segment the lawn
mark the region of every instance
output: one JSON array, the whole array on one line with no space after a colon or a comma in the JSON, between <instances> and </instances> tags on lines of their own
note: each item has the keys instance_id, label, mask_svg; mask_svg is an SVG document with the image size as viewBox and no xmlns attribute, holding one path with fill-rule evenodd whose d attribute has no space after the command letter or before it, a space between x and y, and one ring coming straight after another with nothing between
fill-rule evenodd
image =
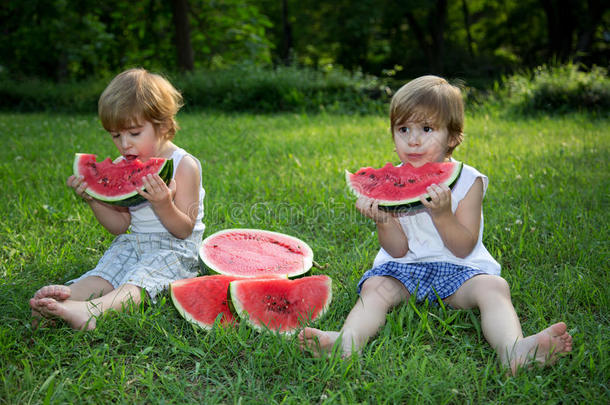
<instances>
[{"instance_id":1,"label":"lawn","mask_svg":"<svg viewBox=\"0 0 610 405\"><path fill-rule=\"evenodd\" d=\"M492 110L467 115L466 140L453 155L490 176L490 186L484 202L486 246L501 264L526 336L563 319L574 337L574 350L553 368L527 370L514 378L506 376L482 336L477 311L458 311L405 303L389 314L385 325L357 359L315 359L298 351L295 338L255 332L245 326L207 331L195 328L179 316L166 293L158 303L104 316L92 332L73 331L64 325L32 331L27 301L36 289L49 282L64 282L93 267L112 239L66 185L75 152L95 153L102 157L117 155L111 141L93 115L0 114L0 188L3 194L0 203L0 403L435 403L606 403L610 402L609 209L610 185L609 171L610 119L591 115L516 117ZM353 198L345 187L344 171L367 165L378 166L396 159L384 116L279 114L257 115L190 112L180 115L176 142L202 160L207 234L230 227L262 228L298 236L311 245L317 261L330 266L321 272L333 277L333 300L329 312L317 324L322 328L338 330L357 297L355 286L362 273L369 268L378 248L374 225L355 211Z\"/></svg>"}]
</instances>

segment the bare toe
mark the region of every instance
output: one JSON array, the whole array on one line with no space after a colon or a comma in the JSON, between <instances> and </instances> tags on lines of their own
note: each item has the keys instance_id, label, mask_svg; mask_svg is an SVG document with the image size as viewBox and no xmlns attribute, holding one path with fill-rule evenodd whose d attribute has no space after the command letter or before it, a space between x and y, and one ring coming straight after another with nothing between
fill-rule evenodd
<instances>
[{"instance_id":1,"label":"bare toe","mask_svg":"<svg viewBox=\"0 0 610 405\"><path fill-rule=\"evenodd\" d=\"M71 291L69 287L64 285L49 285L43 287L36 292L34 296L35 299L46 298L52 298L59 301L62 301L70 298L71 294Z\"/></svg>"}]
</instances>

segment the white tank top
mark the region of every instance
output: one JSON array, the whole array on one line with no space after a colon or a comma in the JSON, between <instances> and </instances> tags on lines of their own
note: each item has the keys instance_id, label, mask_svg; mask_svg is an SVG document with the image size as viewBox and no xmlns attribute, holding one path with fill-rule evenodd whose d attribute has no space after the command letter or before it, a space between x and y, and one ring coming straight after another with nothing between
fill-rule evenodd
<instances>
[{"instance_id":1,"label":"white tank top","mask_svg":"<svg viewBox=\"0 0 610 405\"><path fill-rule=\"evenodd\" d=\"M131 223L130 228L132 232L141 233L147 233L168 232L152 208L151 202L146 202L129 208L131 219ZM193 232L200 231L204 232L205 226L202 221L204 212L203 203L205 192L202 186L202 171L201 164L198 159L189 154L183 148L177 148L169 159L173 159L173 170L172 179L174 178L178 167L183 157L188 155L195 160L199 168L200 180L199 198L198 207L198 212Z\"/></svg>"},{"instance_id":2,"label":"white tank top","mask_svg":"<svg viewBox=\"0 0 610 405\"><path fill-rule=\"evenodd\" d=\"M403 230L408 238L409 249L406 255L400 258L393 258L382 247L374 260L374 268L390 261L402 263L417 262L447 262L479 269L489 274L499 275L501 269L499 264L490 254L482 243L482 237L484 225L483 214L481 216L478 239L472 252L466 258L459 258L446 248L428 212L423 209L398 218ZM460 177L452 190L452 212L455 212L459 203L465 196L477 178L481 178L483 183L483 194L485 194L488 184L488 178L472 167L464 164Z\"/></svg>"}]
</instances>

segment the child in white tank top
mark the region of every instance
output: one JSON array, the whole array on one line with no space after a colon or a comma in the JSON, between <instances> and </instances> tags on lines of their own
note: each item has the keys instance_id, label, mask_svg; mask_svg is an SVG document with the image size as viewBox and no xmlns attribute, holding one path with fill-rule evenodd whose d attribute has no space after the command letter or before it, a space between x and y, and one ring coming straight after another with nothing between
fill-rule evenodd
<instances>
[{"instance_id":1,"label":"child in white tank top","mask_svg":"<svg viewBox=\"0 0 610 405\"><path fill-rule=\"evenodd\" d=\"M551 364L559 353L571 351L572 339L564 322L554 324L536 334L524 338L519 320L511 301L509 286L500 275L500 266L491 256L482 243L483 222L482 203L488 182L487 177L470 166L464 165L463 173L452 191L445 185L432 185L426 190L431 199L420 198L424 210L398 216L379 210L378 202L366 197L359 197L355 207L365 216L375 221L381 249L375 260L374 267L364 274L358 285L360 297L347 317L341 331L325 331L306 327L299 335L300 348L312 350L316 355L329 353L336 342L345 356L359 351L384 323L387 311L415 294L417 302L427 299L434 304L439 297L447 305L460 309L479 308L481 316L481 327L488 342L495 350L501 363L515 373L521 366L535 362ZM402 163L419 167L429 162L441 162L450 160L453 151L463 140L463 103L460 90L443 79L435 76L423 76L404 85L393 97L390 108L391 131L396 152Z\"/></svg>"},{"instance_id":2,"label":"child in white tank top","mask_svg":"<svg viewBox=\"0 0 610 405\"><path fill-rule=\"evenodd\" d=\"M197 251L204 231L202 173L200 161L171 142L178 128L174 117L182 104L182 96L165 78L142 69L130 69L115 77L101 95L98 105L100 119L123 159L140 159L144 162L153 157L174 159L174 173L168 185L156 173L143 178L144 187L137 192L148 201L135 207L127 208L108 205L92 198L85 192L87 185L82 179L71 175L66 183L88 203L99 223L116 237L95 268L65 285L48 285L38 290L30 301L34 325L42 318L60 318L76 329L94 329L99 315L111 309L121 310L129 303L139 304L144 290L153 301L156 295L174 281L195 276L198 271Z\"/></svg>"}]
</instances>

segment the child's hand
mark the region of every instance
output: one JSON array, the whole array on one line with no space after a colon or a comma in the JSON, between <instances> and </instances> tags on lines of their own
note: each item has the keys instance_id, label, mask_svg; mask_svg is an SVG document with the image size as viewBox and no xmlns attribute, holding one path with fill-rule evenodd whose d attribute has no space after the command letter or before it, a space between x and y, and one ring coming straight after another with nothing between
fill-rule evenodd
<instances>
[{"instance_id":1,"label":"child's hand","mask_svg":"<svg viewBox=\"0 0 610 405\"><path fill-rule=\"evenodd\" d=\"M420 200L422 203L428 210L431 216L434 217L445 215L451 213L451 191L448 186L433 184L426 189L426 190L432 200L428 201L421 195Z\"/></svg>"},{"instance_id":2,"label":"child's hand","mask_svg":"<svg viewBox=\"0 0 610 405\"><path fill-rule=\"evenodd\" d=\"M372 219L377 223L383 223L387 222L392 219L392 215L390 213L383 211L379 209L379 202L373 199L364 196L360 196L356 202L356 208L365 216Z\"/></svg>"},{"instance_id":3,"label":"child's hand","mask_svg":"<svg viewBox=\"0 0 610 405\"><path fill-rule=\"evenodd\" d=\"M90 201L94 198L85 192L88 185L84 180L83 176L78 177L71 175L67 180L67 185L74 189L75 193L80 197L87 201Z\"/></svg>"},{"instance_id":4,"label":"child's hand","mask_svg":"<svg viewBox=\"0 0 610 405\"><path fill-rule=\"evenodd\" d=\"M150 174L142 178L143 182L143 188L138 189L137 192L145 198L155 206L159 206L168 204L172 201L176 191L175 180L171 180L168 187L158 174Z\"/></svg>"}]
</instances>

